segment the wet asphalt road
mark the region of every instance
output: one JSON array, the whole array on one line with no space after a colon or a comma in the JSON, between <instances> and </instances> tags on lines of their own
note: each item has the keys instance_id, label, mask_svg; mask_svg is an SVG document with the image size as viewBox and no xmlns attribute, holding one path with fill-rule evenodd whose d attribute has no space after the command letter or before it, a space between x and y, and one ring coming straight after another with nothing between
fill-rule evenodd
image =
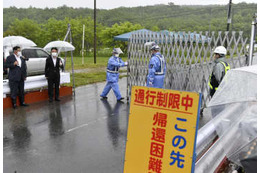
<instances>
[{"instance_id":1,"label":"wet asphalt road","mask_svg":"<svg viewBox=\"0 0 260 173\"><path fill-rule=\"evenodd\" d=\"M61 102L57 102L49 103L48 101L32 104L28 107L19 107L15 111L12 108L4 110L3 126L3 134L4 138L3 149L3 172L6 173L41 173L123 173L124 158L127 129L129 106L126 102L122 103L118 103L112 91L109 93L107 101L98 99L105 85L105 82L76 88L76 97L63 97ZM126 96L126 78L122 78L119 83L120 89L122 96ZM204 124L202 120L199 124Z\"/></svg>"},{"instance_id":2,"label":"wet asphalt road","mask_svg":"<svg viewBox=\"0 0 260 173\"><path fill-rule=\"evenodd\" d=\"M4 139L3 159L4 169L4 173L37 173L122 173L123 169L125 145L127 130L128 113L129 107L127 103L117 103L113 92L109 92L108 101L103 101L98 98L103 89L105 83L100 83L77 88L75 100L71 97L62 98L62 102L55 102L50 104L49 101L33 104L26 108L20 107L16 110L10 109L4 110L4 117L3 121L4 127L3 133ZM120 81L120 89L123 96L125 95L126 78Z\"/></svg>"}]
</instances>

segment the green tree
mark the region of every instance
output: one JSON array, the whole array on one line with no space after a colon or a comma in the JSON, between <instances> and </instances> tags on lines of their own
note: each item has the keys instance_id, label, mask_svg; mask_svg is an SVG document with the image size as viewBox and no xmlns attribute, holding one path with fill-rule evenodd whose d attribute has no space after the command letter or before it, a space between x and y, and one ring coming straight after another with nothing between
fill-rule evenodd
<instances>
[{"instance_id":1,"label":"green tree","mask_svg":"<svg viewBox=\"0 0 260 173\"><path fill-rule=\"evenodd\" d=\"M125 33L130 32L136 30L142 29L143 27L139 24L133 24L129 22L125 22L123 23L117 24L117 23L112 26L113 27L108 27L102 31L101 36L102 34L102 44L103 42L104 46L111 47L120 47L125 53L127 50L127 42L119 41L114 41L114 36L116 36Z\"/></svg>"},{"instance_id":2,"label":"green tree","mask_svg":"<svg viewBox=\"0 0 260 173\"><path fill-rule=\"evenodd\" d=\"M166 5L159 5L129 8L123 7L109 10L97 9L97 41L98 49L107 47L111 48L115 46L119 46L126 51L127 43L113 40L114 36L124 33L143 28L149 29L155 31L166 30L178 32L183 31L225 31L227 24L227 5L192 6L178 6L173 3ZM12 7L3 9L3 26L4 36L9 35L22 35L34 41L37 45L41 47L45 46L48 42L56 40L63 40L67 30L67 23L71 24L73 40L73 44L76 48L75 53L79 54L81 50L82 38L82 27L84 23L86 27L85 39L85 49L89 50L93 48L93 44L94 34L93 30L94 26L93 21L93 9L83 8L75 8L64 6L56 8L46 8L42 9L30 7L28 8L20 8ZM231 31L243 31L244 37L250 38L251 31L252 14L256 13L257 8L256 4L242 3L232 5L232 18Z\"/></svg>"},{"instance_id":3,"label":"green tree","mask_svg":"<svg viewBox=\"0 0 260 173\"><path fill-rule=\"evenodd\" d=\"M14 21L3 34L3 36L7 36L11 35L18 36L22 36L33 41L38 45L40 44L40 37L41 29L40 25L35 22L35 21L25 18L26 19L18 20L20 19L15 19Z\"/></svg>"},{"instance_id":4,"label":"green tree","mask_svg":"<svg viewBox=\"0 0 260 173\"><path fill-rule=\"evenodd\" d=\"M61 40L63 40L66 34L67 28L67 20L69 19L61 20L57 20L53 18L51 18L46 22L48 23L42 24L42 32L40 37L42 38L41 42L41 46L43 47L48 43L52 41Z\"/></svg>"}]
</instances>

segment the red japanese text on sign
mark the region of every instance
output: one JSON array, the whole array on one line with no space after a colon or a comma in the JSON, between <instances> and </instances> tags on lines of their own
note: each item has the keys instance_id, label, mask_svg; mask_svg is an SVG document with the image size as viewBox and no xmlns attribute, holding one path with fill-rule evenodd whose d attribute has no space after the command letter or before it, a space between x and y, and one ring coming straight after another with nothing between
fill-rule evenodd
<instances>
[{"instance_id":1,"label":"red japanese text on sign","mask_svg":"<svg viewBox=\"0 0 260 173\"><path fill-rule=\"evenodd\" d=\"M149 105L154 105L156 97L156 91L149 91L149 89L146 93L146 98L145 96L146 100L146 101L147 106L149 102Z\"/></svg>"},{"instance_id":2,"label":"red japanese text on sign","mask_svg":"<svg viewBox=\"0 0 260 173\"><path fill-rule=\"evenodd\" d=\"M162 113L158 113L158 112L154 115L153 119L154 123L153 121L153 125L156 125L160 127L166 127L167 123L167 114Z\"/></svg>"},{"instance_id":3,"label":"red japanese text on sign","mask_svg":"<svg viewBox=\"0 0 260 173\"><path fill-rule=\"evenodd\" d=\"M157 101L156 105L164 107L167 107L168 95L168 93L158 92L157 95Z\"/></svg>"},{"instance_id":4,"label":"red japanese text on sign","mask_svg":"<svg viewBox=\"0 0 260 173\"><path fill-rule=\"evenodd\" d=\"M149 90L145 91L144 89L136 89L135 92L135 97L134 102L138 104L139 105L156 106L164 108L172 109L176 109L177 110L182 109L179 107L183 107L186 112L187 110L188 112L189 108L193 107L193 98L188 95L184 96L181 97L181 95L177 93L167 92L157 91L153 91Z\"/></svg>"},{"instance_id":5,"label":"red japanese text on sign","mask_svg":"<svg viewBox=\"0 0 260 173\"><path fill-rule=\"evenodd\" d=\"M135 93L135 101L136 103L140 103L144 104L145 94L143 89L142 89L137 90L136 88Z\"/></svg>"},{"instance_id":6,"label":"red japanese text on sign","mask_svg":"<svg viewBox=\"0 0 260 173\"><path fill-rule=\"evenodd\" d=\"M186 111L188 110L188 107L192 107L193 105L193 98L189 97L189 95L187 95L187 96L182 98L182 106L184 106Z\"/></svg>"},{"instance_id":7,"label":"red japanese text on sign","mask_svg":"<svg viewBox=\"0 0 260 173\"><path fill-rule=\"evenodd\" d=\"M152 140L150 148L150 154L151 156L149 162L149 170L151 170L157 173L158 171L158 173L162 171L162 163L161 159L163 158L164 148L165 138L166 134L166 130L165 128L167 124L167 114L156 112L153 117L153 122L152 135L151 140ZM160 97L162 96L159 93Z\"/></svg>"},{"instance_id":8,"label":"red japanese text on sign","mask_svg":"<svg viewBox=\"0 0 260 173\"><path fill-rule=\"evenodd\" d=\"M165 131L167 130L160 128L153 128L152 131L152 136L151 140L153 140L159 142L165 143Z\"/></svg>"},{"instance_id":9,"label":"red japanese text on sign","mask_svg":"<svg viewBox=\"0 0 260 173\"><path fill-rule=\"evenodd\" d=\"M151 144L150 153L151 155L156 157L163 158L164 145L162 144L157 143L153 142Z\"/></svg>"},{"instance_id":10,"label":"red japanese text on sign","mask_svg":"<svg viewBox=\"0 0 260 173\"><path fill-rule=\"evenodd\" d=\"M157 159L157 158L150 157L149 163L148 170L150 170L157 173L161 173L162 169L162 163L161 159Z\"/></svg>"},{"instance_id":11,"label":"red japanese text on sign","mask_svg":"<svg viewBox=\"0 0 260 173\"><path fill-rule=\"evenodd\" d=\"M169 98L169 102L168 107L170 108L174 108L179 109L180 101L180 96L181 95L177 94L170 93Z\"/></svg>"}]
</instances>

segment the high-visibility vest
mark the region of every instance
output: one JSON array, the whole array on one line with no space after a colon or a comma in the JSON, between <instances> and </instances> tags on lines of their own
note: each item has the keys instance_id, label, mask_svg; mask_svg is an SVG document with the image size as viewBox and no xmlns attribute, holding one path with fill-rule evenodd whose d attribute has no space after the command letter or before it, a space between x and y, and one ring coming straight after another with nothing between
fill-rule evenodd
<instances>
[{"instance_id":1,"label":"high-visibility vest","mask_svg":"<svg viewBox=\"0 0 260 173\"><path fill-rule=\"evenodd\" d=\"M210 88L211 92L210 90L210 95L213 96L213 95L218 88L219 85L224 76L227 72L229 69L230 71L230 66L227 62L221 61L219 62L224 66L225 70L225 72L222 76L220 82L217 81L215 75L214 76L213 71L209 78L209 80L208 84Z\"/></svg>"},{"instance_id":2,"label":"high-visibility vest","mask_svg":"<svg viewBox=\"0 0 260 173\"><path fill-rule=\"evenodd\" d=\"M161 57L158 55L155 56L159 59L160 63L160 67L161 69L157 72L155 72L155 75L163 75L164 74L165 60L163 55L161 55Z\"/></svg>"},{"instance_id":3,"label":"high-visibility vest","mask_svg":"<svg viewBox=\"0 0 260 173\"><path fill-rule=\"evenodd\" d=\"M114 66L111 68L107 67L107 72L114 73L119 73L119 67ZM120 61L119 58L116 58L116 60L119 64Z\"/></svg>"}]
</instances>

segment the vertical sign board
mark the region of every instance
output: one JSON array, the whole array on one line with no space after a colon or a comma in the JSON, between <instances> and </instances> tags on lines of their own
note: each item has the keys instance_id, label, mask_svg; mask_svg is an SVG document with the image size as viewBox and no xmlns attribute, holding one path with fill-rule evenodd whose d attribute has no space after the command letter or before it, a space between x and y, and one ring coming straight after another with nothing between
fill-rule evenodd
<instances>
[{"instance_id":1,"label":"vertical sign board","mask_svg":"<svg viewBox=\"0 0 260 173\"><path fill-rule=\"evenodd\" d=\"M194 173L195 159L196 137L197 133L201 95L197 93L144 87L132 86L130 112L126 148L124 168L124 173Z\"/></svg>"}]
</instances>

